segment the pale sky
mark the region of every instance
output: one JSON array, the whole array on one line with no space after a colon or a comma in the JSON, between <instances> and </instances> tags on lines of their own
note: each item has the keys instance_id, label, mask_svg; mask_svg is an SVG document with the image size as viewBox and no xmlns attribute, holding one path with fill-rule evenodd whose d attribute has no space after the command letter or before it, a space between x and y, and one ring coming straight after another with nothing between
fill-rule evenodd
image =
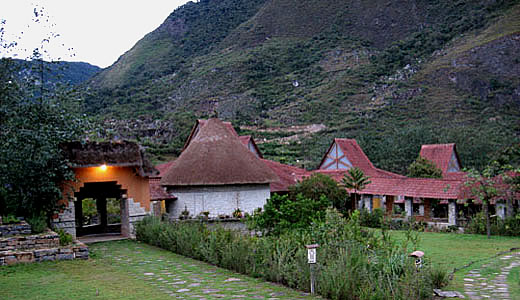
<instances>
[{"instance_id":1,"label":"pale sky","mask_svg":"<svg viewBox=\"0 0 520 300\"><path fill-rule=\"evenodd\" d=\"M48 53L43 59L48 60L83 61L101 67L108 67L145 35L158 27L175 8L189 1L184 0L53 0L0 0L0 20L5 20L3 43L15 41L19 44L8 50L0 47L0 56L8 56L20 58L25 58L31 55L34 48L42 45L42 40L54 33L60 35L43 44ZM34 7L39 9L43 8L44 14L38 23L34 22Z\"/></svg>"}]
</instances>

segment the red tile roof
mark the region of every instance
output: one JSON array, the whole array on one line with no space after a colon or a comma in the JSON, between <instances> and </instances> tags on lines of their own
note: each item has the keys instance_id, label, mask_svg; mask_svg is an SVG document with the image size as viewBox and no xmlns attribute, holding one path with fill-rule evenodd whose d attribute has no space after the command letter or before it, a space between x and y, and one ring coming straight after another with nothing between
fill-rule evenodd
<instances>
[{"instance_id":1,"label":"red tile roof","mask_svg":"<svg viewBox=\"0 0 520 300\"><path fill-rule=\"evenodd\" d=\"M270 184L271 192L283 192L288 191L289 186L295 185L298 181L307 176L310 176L310 172L300 168L283 164L273 161L265 159L261 160L279 177L278 181L273 182Z\"/></svg>"},{"instance_id":2,"label":"red tile roof","mask_svg":"<svg viewBox=\"0 0 520 300\"><path fill-rule=\"evenodd\" d=\"M155 168L159 171L159 175L156 177L160 178L165 175L167 171L173 163L173 160L166 163L160 164L155 166Z\"/></svg>"},{"instance_id":3,"label":"red tile roof","mask_svg":"<svg viewBox=\"0 0 520 300\"><path fill-rule=\"evenodd\" d=\"M379 169L374 166L358 144L355 139L335 138L333 142L322 159L320 163L320 167L322 166L329 152L333 146L335 144L339 146L346 157L351 163L353 167L357 167L363 171L365 175L372 177L393 178L405 178L405 176L386 171Z\"/></svg>"},{"instance_id":4,"label":"red tile roof","mask_svg":"<svg viewBox=\"0 0 520 300\"><path fill-rule=\"evenodd\" d=\"M459 196L463 182L459 180L433 179L425 178L408 178L404 176L400 178L380 177L370 177L371 183L366 186L363 190L358 193L363 194L384 195L397 196L401 196L423 198L450 199L459 199ZM327 175L340 183L345 174L347 174L348 170L316 170L315 172Z\"/></svg>"},{"instance_id":5,"label":"red tile roof","mask_svg":"<svg viewBox=\"0 0 520 300\"><path fill-rule=\"evenodd\" d=\"M448 144L438 144L422 145L420 153L420 156L429 160L433 162L443 173L445 175L448 173L449 163L454 153L459 165L460 161L456 149L456 145L453 143Z\"/></svg>"},{"instance_id":6,"label":"red tile roof","mask_svg":"<svg viewBox=\"0 0 520 300\"><path fill-rule=\"evenodd\" d=\"M251 143L255 149L257 153L259 158L263 158L263 156L261 152L257 146L255 141L254 140L250 135L245 135L247 136L239 136L240 141L241 141L244 146L249 149L249 144Z\"/></svg>"},{"instance_id":7,"label":"red tile roof","mask_svg":"<svg viewBox=\"0 0 520 300\"><path fill-rule=\"evenodd\" d=\"M162 186L160 184L160 178L151 178L149 179L150 191L150 200L154 201L175 199L178 198L166 192Z\"/></svg>"}]
</instances>

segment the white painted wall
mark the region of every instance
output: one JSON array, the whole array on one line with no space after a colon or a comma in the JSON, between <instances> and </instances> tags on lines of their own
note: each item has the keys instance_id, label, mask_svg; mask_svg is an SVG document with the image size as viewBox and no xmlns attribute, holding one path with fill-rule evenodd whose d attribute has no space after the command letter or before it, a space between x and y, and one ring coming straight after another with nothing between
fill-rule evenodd
<instances>
[{"instance_id":1,"label":"white painted wall","mask_svg":"<svg viewBox=\"0 0 520 300\"><path fill-rule=\"evenodd\" d=\"M187 208L191 216L196 216L204 211L208 211L210 217L218 217L218 215L227 215L231 216L237 207L243 212L247 212L251 214L256 208L264 206L270 196L270 189L269 184L257 184L253 185L237 185L215 186L172 187L168 188L167 192L177 197L177 200L169 202L168 207L171 218L178 218L183 210Z\"/></svg>"}]
</instances>

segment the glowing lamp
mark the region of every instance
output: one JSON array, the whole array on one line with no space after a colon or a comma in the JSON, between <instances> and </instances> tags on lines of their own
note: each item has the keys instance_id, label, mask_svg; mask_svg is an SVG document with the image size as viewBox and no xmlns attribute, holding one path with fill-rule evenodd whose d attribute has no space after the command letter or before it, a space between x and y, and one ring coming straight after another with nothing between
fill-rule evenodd
<instances>
[{"instance_id":1,"label":"glowing lamp","mask_svg":"<svg viewBox=\"0 0 520 300\"><path fill-rule=\"evenodd\" d=\"M107 170L107 166L108 165L104 164L99 167L101 171L106 171Z\"/></svg>"}]
</instances>

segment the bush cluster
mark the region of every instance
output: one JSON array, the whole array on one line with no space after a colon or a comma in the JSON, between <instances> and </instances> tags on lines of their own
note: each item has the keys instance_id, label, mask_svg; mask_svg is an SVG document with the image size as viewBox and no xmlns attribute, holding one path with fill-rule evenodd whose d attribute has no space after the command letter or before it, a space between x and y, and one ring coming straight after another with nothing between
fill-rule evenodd
<instances>
[{"instance_id":1,"label":"bush cluster","mask_svg":"<svg viewBox=\"0 0 520 300\"><path fill-rule=\"evenodd\" d=\"M314 223L306 230L287 231L277 236L251 237L235 231L220 229L209 230L203 223L196 224L179 222L167 223L153 217L144 218L136 227L136 234L138 240L190 257L251 276L258 277L302 290L309 291L310 270L307 260L306 244L318 243L320 246L317 252L317 282L316 291L323 296L332 299L426 299L431 297L433 288L445 283L446 273L442 270L433 269L427 262L418 272L412 259L407 256L409 240L400 245L396 244L385 231L380 235L363 231L359 221L359 214L355 212L349 219L345 219L335 209L328 209L323 221Z\"/></svg>"},{"instance_id":2,"label":"bush cluster","mask_svg":"<svg viewBox=\"0 0 520 300\"><path fill-rule=\"evenodd\" d=\"M497 217L491 218L491 235L512 236L520 236L520 213L514 216L506 218L503 220ZM486 220L485 216L483 212L479 212L473 216L464 229L464 233L477 234L486 234Z\"/></svg>"}]
</instances>

